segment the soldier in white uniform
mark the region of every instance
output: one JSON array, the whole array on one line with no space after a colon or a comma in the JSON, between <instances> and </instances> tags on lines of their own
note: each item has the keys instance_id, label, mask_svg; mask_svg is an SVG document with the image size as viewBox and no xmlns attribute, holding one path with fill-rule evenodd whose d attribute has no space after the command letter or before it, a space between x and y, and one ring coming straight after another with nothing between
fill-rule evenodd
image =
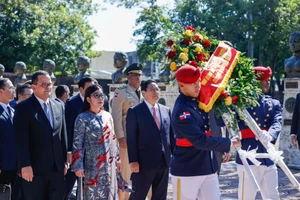
<instances>
[{"instance_id":1,"label":"soldier in white uniform","mask_svg":"<svg viewBox=\"0 0 300 200\"><path fill-rule=\"evenodd\" d=\"M129 183L131 174L130 167L128 160L127 146L126 141L126 126L125 128L126 122L126 118L127 112L129 108L141 103L142 98L140 90L140 86L142 79L141 75L142 73L142 65L139 63L135 63L128 66L124 72L127 76L128 84L119 88L115 90L114 96L112 100L112 115L114 122L114 127L115 133L118 139L120 148L120 155L122 164L121 167L121 172L124 179L126 181ZM123 192L119 191L119 200L127 200L130 194Z\"/></svg>"}]
</instances>

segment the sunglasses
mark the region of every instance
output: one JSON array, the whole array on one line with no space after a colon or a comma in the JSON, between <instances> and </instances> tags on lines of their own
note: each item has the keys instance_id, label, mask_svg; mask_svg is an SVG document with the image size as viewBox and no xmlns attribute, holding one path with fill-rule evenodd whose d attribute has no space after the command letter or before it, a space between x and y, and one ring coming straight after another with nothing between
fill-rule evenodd
<instances>
[{"instance_id":1,"label":"sunglasses","mask_svg":"<svg viewBox=\"0 0 300 200\"><path fill-rule=\"evenodd\" d=\"M93 97L97 99L103 98L102 99L104 98L104 94L102 93L99 94L95 93L91 95L93 96Z\"/></svg>"},{"instance_id":2,"label":"sunglasses","mask_svg":"<svg viewBox=\"0 0 300 200\"><path fill-rule=\"evenodd\" d=\"M38 85L44 88L48 88L52 87L52 83L46 83L44 82L40 84L35 84Z\"/></svg>"}]
</instances>

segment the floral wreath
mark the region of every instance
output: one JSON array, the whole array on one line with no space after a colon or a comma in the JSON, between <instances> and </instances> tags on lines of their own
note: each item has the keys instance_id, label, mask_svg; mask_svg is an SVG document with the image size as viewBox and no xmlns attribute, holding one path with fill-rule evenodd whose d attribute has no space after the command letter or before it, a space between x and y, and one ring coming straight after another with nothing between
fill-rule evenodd
<instances>
[{"instance_id":1,"label":"floral wreath","mask_svg":"<svg viewBox=\"0 0 300 200\"><path fill-rule=\"evenodd\" d=\"M230 120L228 122L229 127L235 129L237 123L236 112L238 112L241 119L246 119L246 116L240 111L246 108L258 106L257 100L262 93L260 88L260 84L255 75L252 69L253 67L253 60L241 54L238 63L234 68L230 77L224 89L216 100L213 106L217 116L218 117L225 113ZM206 64L217 45L220 42L212 37L207 36L205 32L201 32L199 27L195 28L187 26L181 34L177 34L173 40L168 39L166 43L170 49L167 54L168 64L166 70L171 71L170 79L174 81L174 74L179 68L187 64L191 65L195 67L205 68Z\"/></svg>"}]
</instances>

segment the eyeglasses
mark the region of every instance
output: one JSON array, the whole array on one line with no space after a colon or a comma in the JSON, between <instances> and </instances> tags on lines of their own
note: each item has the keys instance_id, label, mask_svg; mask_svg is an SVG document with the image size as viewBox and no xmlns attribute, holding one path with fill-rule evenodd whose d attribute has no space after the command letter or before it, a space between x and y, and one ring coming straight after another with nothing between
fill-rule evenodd
<instances>
[{"instance_id":1,"label":"eyeglasses","mask_svg":"<svg viewBox=\"0 0 300 200\"><path fill-rule=\"evenodd\" d=\"M97 99L103 98L102 99L104 98L104 94L102 93L99 94L95 93L91 95L93 96L93 97Z\"/></svg>"},{"instance_id":2,"label":"eyeglasses","mask_svg":"<svg viewBox=\"0 0 300 200\"><path fill-rule=\"evenodd\" d=\"M38 85L46 89L47 88L48 88L52 87L52 83L46 83L44 82L40 84L37 83L36 85Z\"/></svg>"},{"instance_id":3,"label":"eyeglasses","mask_svg":"<svg viewBox=\"0 0 300 200\"><path fill-rule=\"evenodd\" d=\"M12 86L7 88L5 88L11 91L14 91L16 88Z\"/></svg>"},{"instance_id":4,"label":"eyeglasses","mask_svg":"<svg viewBox=\"0 0 300 200\"><path fill-rule=\"evenodd\" d=\"M148 91L153 92L160 92L160 89L158 88L149 88Z\"/></svg>"}]
</instances>

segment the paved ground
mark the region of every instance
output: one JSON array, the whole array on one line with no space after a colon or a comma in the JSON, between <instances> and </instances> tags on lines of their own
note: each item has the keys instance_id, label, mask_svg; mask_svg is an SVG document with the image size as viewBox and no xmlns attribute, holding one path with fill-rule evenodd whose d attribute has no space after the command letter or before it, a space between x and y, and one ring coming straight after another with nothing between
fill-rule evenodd
<instances>
[{"instance_id":1,"label":"paved ground","mask_svg":"<svg viewBox=\"0 0 300 200\"><path fill-rule=\"evenodd\" d=\"M220 184L221 196L222 194L221 200L237 200L238 198L238 177L236 171L236 165L233 160L229 162L224 164L222 164L220 175ZM279 187L280 199L283 200L300 200L300 192L293 188L293 187L289 180L280 168L278 168L279 178ZM173 198L172 199L173 192L171 184L169 180L168 192L168 196L167 200L172 200ZM300 170L297 170L291 169L291 171L299 182L300 182ZM258 194L255 200L260 200L262 199L259 193ZM75 185L73 192L74 196L76 192L76 187Z\"/></svg>"},{"instance_id":2,"label":"paved ground","mask_svg":"<svg viewBox=\"0 0 300 200\"><path fill-rule=\"evenodd\" d=\"M221 200L237 200L238 198L237 187L238 189L238 177L236 171L236 167L235 163L232 161L221 165L222 166L220 174L220 188L222 196ZM278 169L279 177L279 187L280 199L283 200L300 200L300 192L293 188L293 187L289 180L286 176L281 169ZM300 182L300 170L295 170L291 169L291 171L299 182ZM169 184L168 193L168 200L172 200L172 186L173 185ZM259 193L258 194L255 200L261 200L261 197Z\"/></svg>"}]
</instances>

